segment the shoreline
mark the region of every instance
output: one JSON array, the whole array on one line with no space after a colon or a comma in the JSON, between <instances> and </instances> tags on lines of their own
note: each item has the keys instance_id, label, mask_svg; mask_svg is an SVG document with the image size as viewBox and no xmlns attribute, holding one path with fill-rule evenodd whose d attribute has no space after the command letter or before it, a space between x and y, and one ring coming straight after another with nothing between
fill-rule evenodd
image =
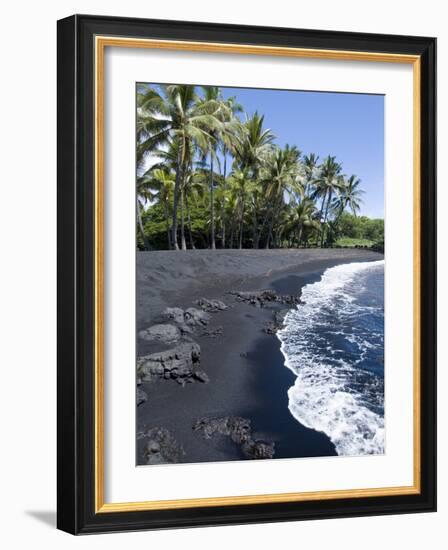
<instances>
[{"instance_id":1,"label":"shoreline","mask_svg":"<svg viewBox=\"0 0 448 550\"><path fill-rule=\"evenodd\" d=\"M276 304L260 307L235 300L230 291L250 291L270 289L281 295L299 295L304 285L318 281L326 269L339 264L382 259L383 255L363 250L331 249L311 249L292 251L200 251L164 253L140 253L138 277L146 282L137 286L137 329L141 330L154 323L165 307L191 307L198 298L219 299L230 307L226 310L210 314L209 329L222 328L222 333L215 337L193 336L201 348L200 366L210 380L207 384L196 382L182 386L171 380L144 383L139 387L148 394L148 401L137 407L137 430L144 433L153 428L165 428L184 451L176 461L191 463L246 459L241 446L226 435L214 435L208 439L192 429L194 424L200 418L237 417L250 420L253 439L274 443L275 451L274 458L293 458L337 455L334 446L325 434L305 427L294 418L288 408L288 389L294 384L295 376L285 365L278 337L274 334L265 334L263 330L275 311L291 309L292 305ZM150 353L158 346L138 340L138 355ZM137 464L147 464L143 452L144 438L137 441ZM160 289L148 288L158 277Z\"/></svg>"}]
</instances>

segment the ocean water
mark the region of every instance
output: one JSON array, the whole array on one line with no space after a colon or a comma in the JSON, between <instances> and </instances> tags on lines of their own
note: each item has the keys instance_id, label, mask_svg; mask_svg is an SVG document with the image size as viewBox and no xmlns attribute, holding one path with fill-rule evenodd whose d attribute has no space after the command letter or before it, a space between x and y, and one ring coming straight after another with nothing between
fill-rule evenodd
<instances>
[{"instance_id":1,"label":"ocean water","mask_svg":"<svg viewBox=\"0 0 448 550\"><path fill-rule=\"evenodd\" d=\"M354 456L373 454L383 454L385 450L384 403L384 260L366 263L350 263L327 269L319 282L307 285L302 290L302 303L286 315L283 328L278 333L286 365L296 376L294 386L289 389L289 408L293 416L305 426L325 433L334 444L338 454Z\"/></svg>"}]
</instances>

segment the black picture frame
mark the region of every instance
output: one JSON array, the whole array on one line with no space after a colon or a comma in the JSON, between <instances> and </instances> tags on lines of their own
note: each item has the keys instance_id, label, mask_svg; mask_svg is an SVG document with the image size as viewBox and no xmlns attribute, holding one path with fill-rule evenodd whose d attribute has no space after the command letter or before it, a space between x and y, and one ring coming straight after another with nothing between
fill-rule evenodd
<instances>
[{"instance_id":1,"label":"black picture frame","mask_svg":"<svg viewBox=\"0 0 448 550\"><path fill-rule=\"evenodd\" d=\"M57 522L58 528L73 534L218 525L425 512L436 511L436 164L436 38L231 25L79 15L74 15L58 22L58 346L58 421ZM361 497L340 499L186 508L95 513L95 460L94 297L95 225L94 63L93 46L96 35L301 48L385 53L419 56L421 61L420 190L421 246L421 314L420 318L421 350L421 380L420 437L421 481L419 494Z\"/></svg>"}]
</instances>

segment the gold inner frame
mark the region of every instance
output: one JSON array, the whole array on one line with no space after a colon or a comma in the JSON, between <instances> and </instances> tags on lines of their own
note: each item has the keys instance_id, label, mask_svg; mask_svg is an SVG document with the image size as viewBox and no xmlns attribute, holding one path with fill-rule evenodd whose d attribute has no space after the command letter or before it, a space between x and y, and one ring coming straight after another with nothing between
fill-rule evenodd
<instances>
[{"instance_id":1,"label":"gold inner frame","mask_svg":"<svg viewBox=\"0 0 448 550\"><path fill-rule=\"evenodd\" d=\"M94 360L95 380L95 513L172 509L215 506L308 501L419 494L421 482L421 460L420 453L421 437L420 414L421 400L420 377L421 370L420 357L420 276L421 272L420 257L421 226L420 211L420 164L421 160L420 131L421 103L420 97L421 77L419 56L381 53L261 46L250 45L128 38L109 36L95 36L95 238L95 356ZM413 64L413 218L414 222L413 237L413 298L414 302L413 353L413 485L409 486L253 495L134 502L106 503L104 499L104 56L106 47L136 48L276 56L337 60L401 63Z\"/></svg>"}]
</instances>

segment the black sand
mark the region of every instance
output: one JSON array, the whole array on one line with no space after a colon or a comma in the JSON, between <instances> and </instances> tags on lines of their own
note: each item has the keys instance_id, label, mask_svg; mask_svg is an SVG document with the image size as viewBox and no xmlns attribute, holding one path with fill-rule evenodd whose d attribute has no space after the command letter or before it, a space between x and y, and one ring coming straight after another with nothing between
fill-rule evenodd
<instances>
[{"instance_id":1,"label":"black sand","mask_svg":"<svg viewBox=\"0 0 448 550\"><path fill-rule=\"evenodd\" d=\"M140 386L148 395L148 401L137 408L137 429L142 432L154 427L167 428L184 450L184 463L243 459L241 448L227 437L221 436L206 440L191 428L198 418L216 416L239 416L250 419L255 438L275 442L275 458L327 456L336 454L333 445L326 435L304 427L294 419L288 408L288 390L294 383L295 377L285 365L278 338L263 332L264 324L272 319L273 309L255 307L249 304L238 302L228 292L234 290L250 290L273 289L282 295L299 294L302 286L319 279L325 269L338 264L382 259L382 255L364 250L333 249L325 250L244 250L168 252L138 252L137 257L137 331L156 323L165 307L191 307L198 298L219 299L233 307L213 314L209 327L223 326L223 334L215 338L194 337L201 347L201 368L209 375L210 383L194 382L183 387L170 379ZM149 354L156 349L153 343L137 340L137 355ZM146 463L138 451L137 463ZM287 307L275 305L280 309Z\"/></svg>"}]
</instances>

